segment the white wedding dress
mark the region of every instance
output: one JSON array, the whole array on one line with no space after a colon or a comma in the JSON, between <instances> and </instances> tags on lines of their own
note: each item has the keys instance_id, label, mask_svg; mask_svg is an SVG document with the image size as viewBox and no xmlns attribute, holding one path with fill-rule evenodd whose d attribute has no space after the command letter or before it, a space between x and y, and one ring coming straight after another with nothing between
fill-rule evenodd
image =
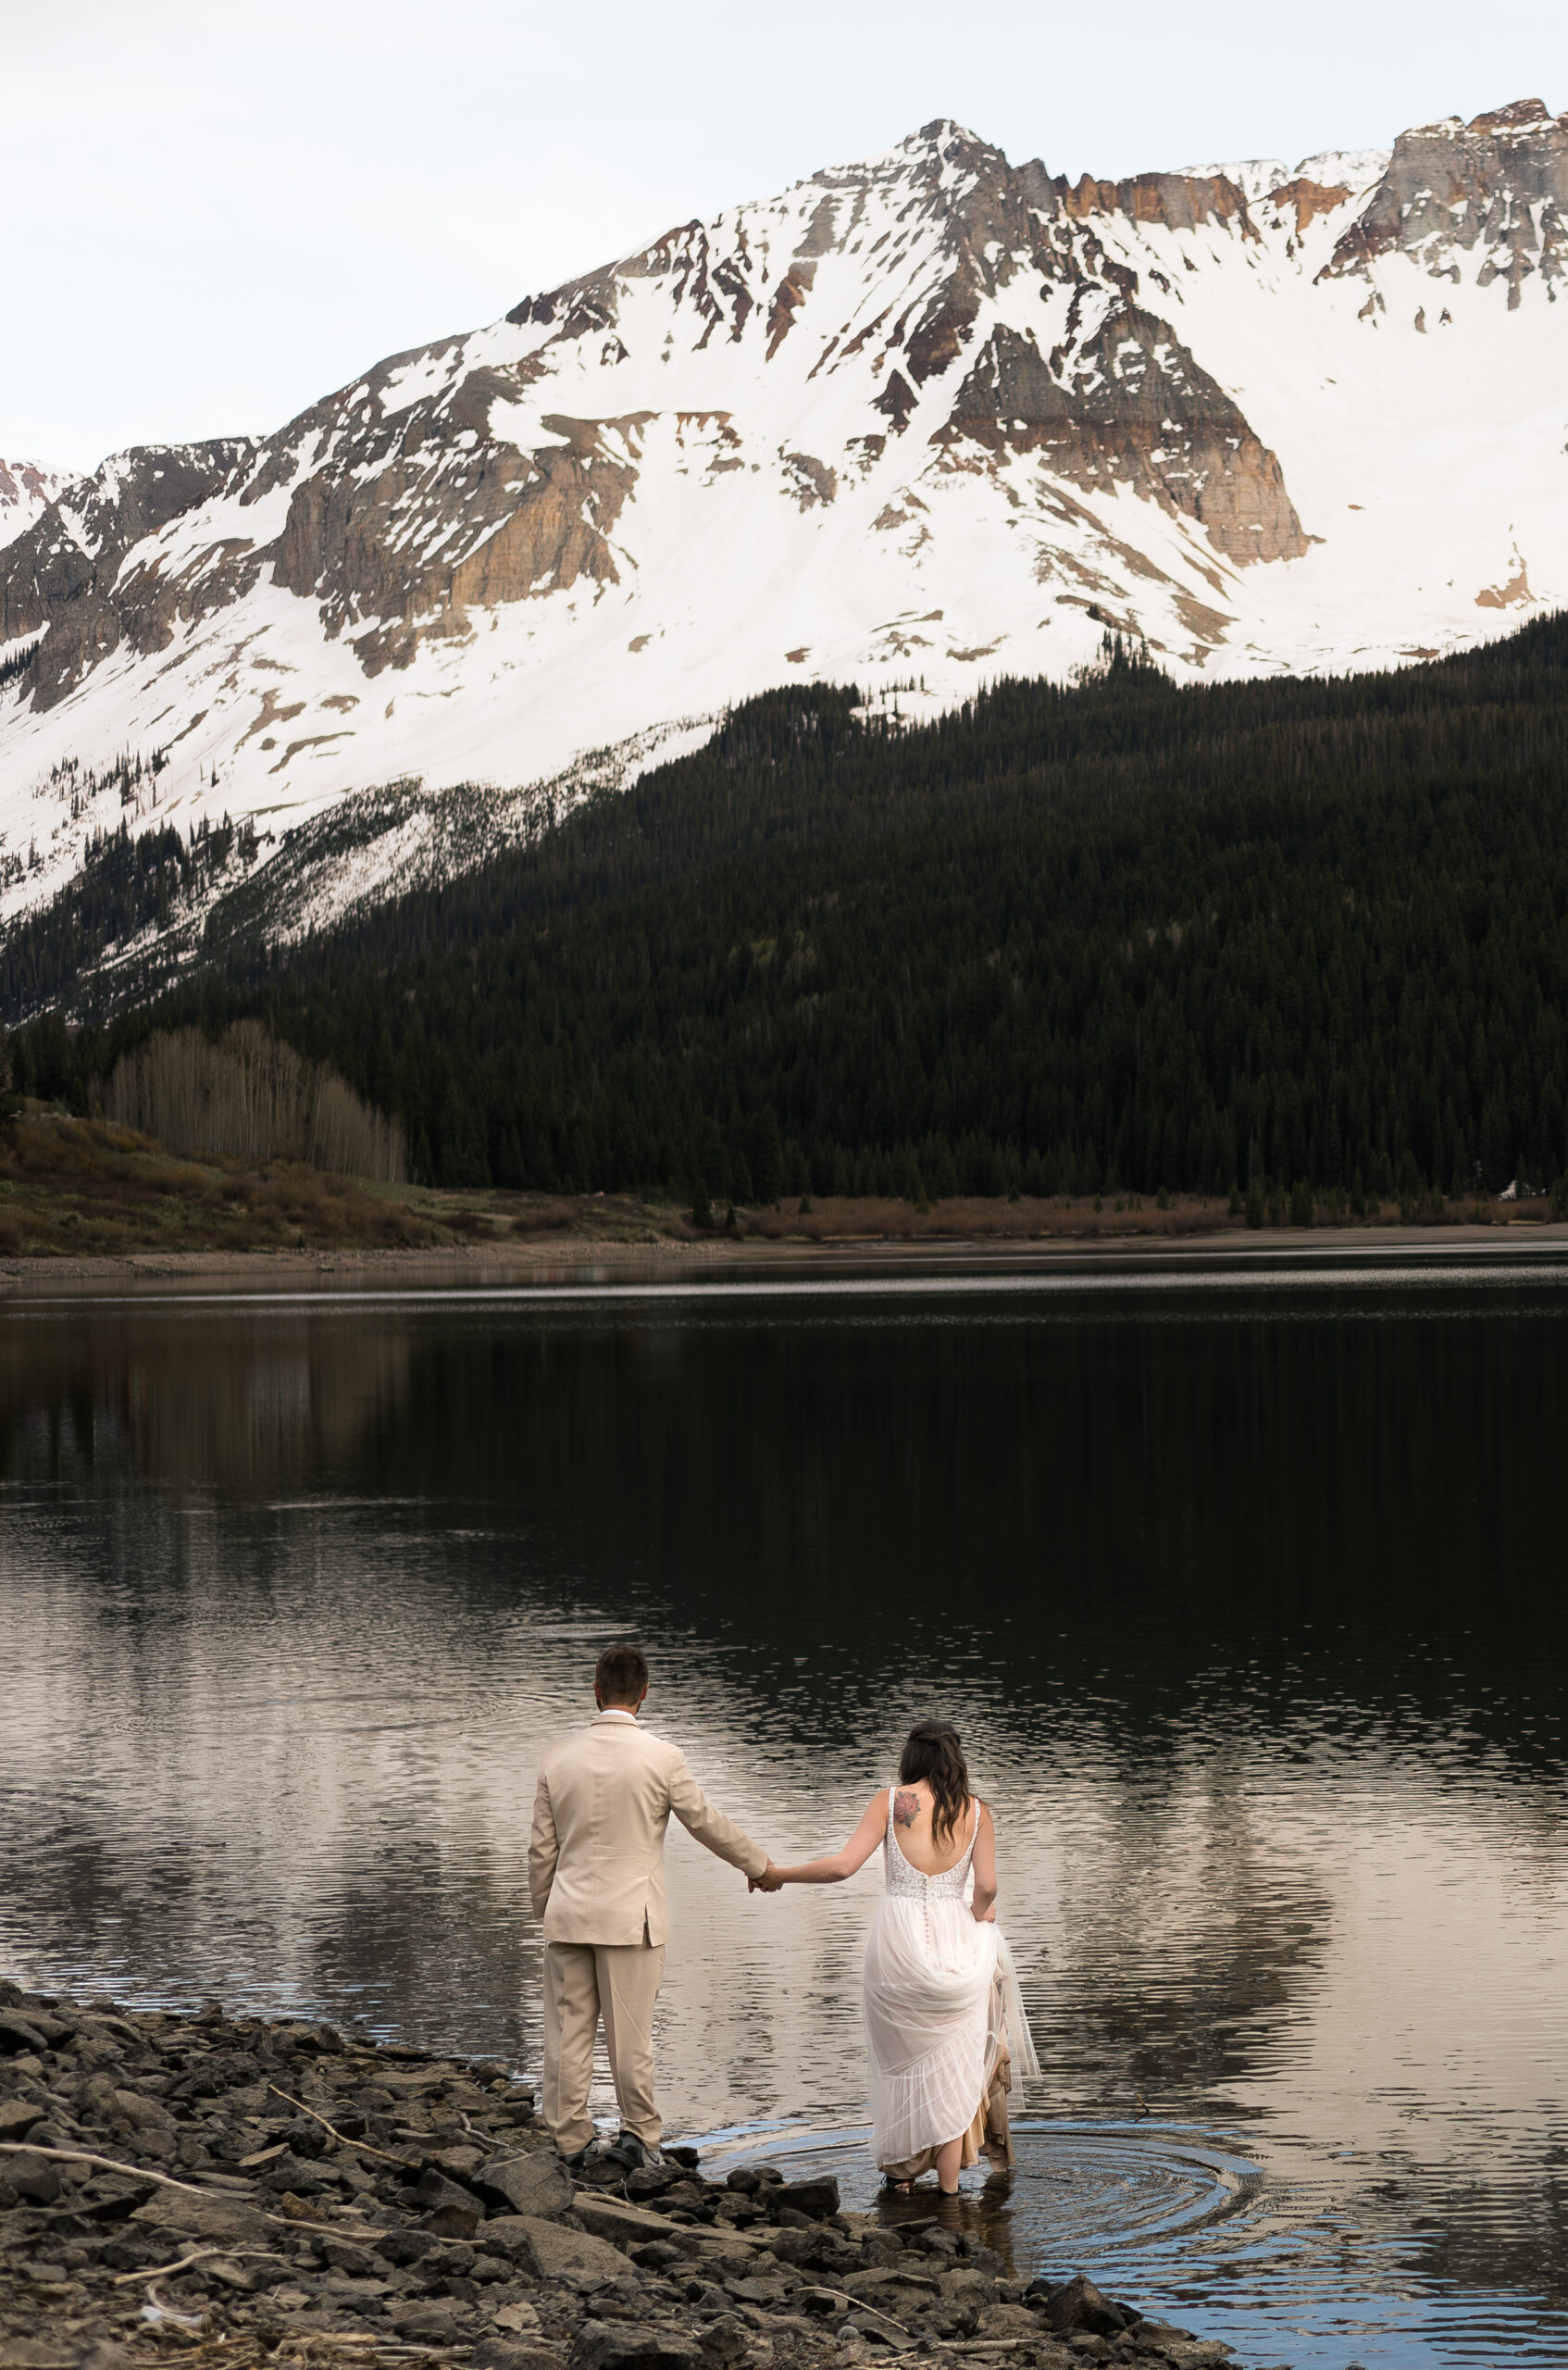
<instances>
[{"instance_id":1,"label":"white wedding dress","mask_svg":"<svg viewBox=\"0 0 1568 2370\"><path fill-rule=\"evenodd\" d=\"M910 2163L970 2132L982 2116L998 2068L1005 2069L1008 2103L1019 2102L1023 2077L1037 2077L1040 2069L1025 2014L1011 1951L995 1923L976 1921L971 1911L972 1863L979 1807L974 1804L968 1844L959 1863L944 1873L928 1877L910 1865L898 1842L890 1788L885 1849L886 1893L877 1909L865 1953L864 1993L876 2162L902 2177ZM979 2149L965 2147L964 2163L976 2162ZM1001 2145L1007 2146L1004 2114Z\"/></svg>"}]
</instances>

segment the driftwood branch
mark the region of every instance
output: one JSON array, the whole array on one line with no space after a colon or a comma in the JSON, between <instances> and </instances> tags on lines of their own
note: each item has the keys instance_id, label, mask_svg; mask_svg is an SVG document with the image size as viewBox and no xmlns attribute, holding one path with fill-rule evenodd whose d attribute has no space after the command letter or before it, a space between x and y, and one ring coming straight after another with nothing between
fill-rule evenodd
<instances>
[{"instance_id":1,"label":"driftwood branch","mask_svg":"<svg viewBox=\"0 0 1568 2370\"><path fill-rule=\"evenodd\" d=\"M277 2260L271 2250L233 2248L218 2245L207 2245L172 2263L163 2264L116 2275L111 2284L117 2286L173 2276L207 2258Z\"/></svg>"},{"instance_id":2,"label":"driftwood branch","mask_svg":"<svg viewBox=\"0 0 1568 2370\"><path fill-rule=\"evenodd\" d=\"M366 2142L353 2139L341 2132L326 2118L303 2102L282 2091L275 2085L268 2084L269 2093L293 2107L317 2123L342 2145L360 2153L367 2154L404 2171L411 2169L407 2158L392 2155Z\"/></svg>"},{"instance_id":3,"label":"driftwood branch","mask_svg":"<svg viewBox=\"0 0 1568 2370\"><path fill-rule=\"evenodd\" d=\"M127 2164L80 2148L59 2149L33 2145L25 2142L0 2142L0 2153L27 2154L62 2163L81 2162L139 2180L148 2180L190 2194L212 2199L223 2193L184 2182L145 2167Z\"/></svg>"},{"instance_id":4,"label":"driftwood branch","mask_svg":"<svg viewBox=\"0 0 1568 2370\"><path fill-rule=\"evenodd\" d=\"M339 2237L359 2235L367 2231L381 2235L375 2226L361 2222L355 2225L330 2224L269 2214L251 2196L189 2184L147 2168L129 2164L81 2149L59 2150L20 2142L0 2142L0 2153L32 2155L60 2163L86 2163L103 2170L119 2173L133 2180L146 2180L213 2202L226 2202L262 2213L265 2218L285 2228L317 2231ZM154 2272L168 2270L168 2266L156 2266ZM219 2247L218 2252L233 2252Z\"/></svg>"}]
</instances>

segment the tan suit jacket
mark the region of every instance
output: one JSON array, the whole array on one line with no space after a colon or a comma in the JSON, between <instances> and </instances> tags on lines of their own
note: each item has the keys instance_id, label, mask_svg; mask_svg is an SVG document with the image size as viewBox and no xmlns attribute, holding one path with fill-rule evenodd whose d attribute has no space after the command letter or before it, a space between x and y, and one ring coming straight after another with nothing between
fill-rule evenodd
<instances>
[{"instance_id":1,"label":"tan suit jacket","mask_svg":"<svg viewBox=\"0 0 1568 2370\"><path fill-rule=\"evenodd\" d=\"M740 1827L708 1803L678 1748L631 1722L600 1715L588 1728L547 1750L538 1781L529 1853L529 1893L547 1941L618 1946L667 1942L668 1918L663 1867L663 1840L671 1812L696 1839L721 1858L753 1876L763 1873L768 1857Z\"/></svg>"}]
</instances>

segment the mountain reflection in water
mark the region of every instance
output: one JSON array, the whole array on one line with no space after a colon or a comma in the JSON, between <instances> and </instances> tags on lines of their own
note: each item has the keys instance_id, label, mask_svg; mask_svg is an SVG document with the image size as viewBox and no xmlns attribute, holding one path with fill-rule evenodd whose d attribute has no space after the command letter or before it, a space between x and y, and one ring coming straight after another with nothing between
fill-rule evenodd
<instances>
[{"instance_id":1,"label":"mountain reflection in water","mask_svg":"<svg viewBox=\"0 0 1568 2370\"><path fill-rule=\"evenodd\" d=\"M1000 1823L1003 1902L1045 2066L1011 2201L983 2209L1021 2267L1084 2265L1265 2362L1561 2362L1568 2348L1563 1678L1568 1286L1549 1272L1521 1279L1106 1293L838 1290L785 1296L13 1305L0 1314L0 1612L7 1716L0 1728L0 1952L31 1979L138 1996L286 2002L536 2064L538 1936L524 1900L524 1852L539 1743L581 1714L597 1645L629 1628L655 1663L649 1719L681 1740L715 1796L780 1855L840 1841L919 1713L952 1716ZM660 2064L671 2127L831 2163L865 2196L859 1953L877 1877L766 1902L677 1834Z\"/></svg>"}]
</instances>

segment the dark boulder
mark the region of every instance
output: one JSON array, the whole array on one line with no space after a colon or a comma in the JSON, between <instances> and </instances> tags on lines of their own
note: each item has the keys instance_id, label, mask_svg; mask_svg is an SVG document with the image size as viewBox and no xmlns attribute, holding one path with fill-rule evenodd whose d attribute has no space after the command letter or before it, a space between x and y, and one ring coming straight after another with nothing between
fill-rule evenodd
<instances>
[{"instance_id":1,"label":"dark boulder","mask_svg":"<svg viewBox=\"0 0 1568 2370\"><path fill-rule=\"evenodd\" d=\"M290 2148L296 2158L317 2159L322 2155L328 2143L328 2135L321 2124L306 2116L298 2116L290 2122L280 2135L282 2141Z\"/></svg>"},{"instance_id":2,"label":"dark boulder","mask_svg":"<svg viewBox=\"0 0 1568 2370\"><path fill-rule=\"evenodd\" d=\"M60 2196L62 2184L59 2166L42 2155L17 2154L4 2160L4 2177L19 2198L28 2202L42 2205L53 2204Z\"/></svg>"},{"instance_id":3,"label":"dark boulder","mask_svg":"<svg viewBox=\"0 0 1568 2370\"><path fill-rule=\"evenodd\" d=\"M722 2314L705 2323L697 2333L699 2345L710 2370L734 2370L744 2357L748 2348L748 2336L744 2326L733 2313Z\"/></svg>"},{"instance_id":4,"label":"dark boulder","mask_svg":"<svg viewBox=\"0 0 1568 2370\"><path fill-rule=\"evenodd\" d=\"M79 2028L77 2019L53 2014L30 2002L22 2009L19 2020L38 2033L51 2049L62 2050L69 2044Z\"/></svg>"},{"instance_id":5,"label":"dark boulder","mask_svg":"<svg viewBox=\"0 0 1568 2370\"><path fill-rule=\"evenodd\" d=\"M479 2201L467 2188L453 2180L433 2166L427 2164L413 2190L414 2202L428 2213L446 2205L466 2205L479 2210Z\"/></svg>"},{"instance_id":6,"label":"dark boulder","mask_svg":"<svg viewBox=\"0 0 1568 2370\"><path fill-rule=\"evenodd\" d=\"M487 2252L505 2258L515 2275L536 2280L543 2276L535 2247L533 2234L536 2229L554 2226L540 2223L539 2218L504 2214L491 2217L483 2224L481 2244Z\"/></svg>"},{"instance_id":7,"label":"dark boulder","mask_svg":"<svg viewBox=\"0 0 1568 2370\"><path fill-rule=\"evenodd\" d=\"M682 2249L667 2240L653 2239L635 2246L630 2250L630 2259L641 2269L655 2272L663 2272L684 2260Z\"/></svg>"},{"instance_id":8,"label":"dark boulder","mask_svg":"<svg viewBox=\"0 0 1568 2370\"><path fill-rule=\"evenodd\" d=\"M378 2276L379 2266L375 2257L362 2245L317 2232L314 2237L315 2249L320 2259L332 2270L345 2276L361 2279L372 2278Z\"/></svg>"},{"instance_id":9,"label":"dark boulder","mask_svg":"<svg viewBox=\"0 0 1568 2370\"><path fill-rule=\"evenodd\" d=\"M1102 2294L1086 2276L1079 2274L1063 2286L1052 2291L1045 2301L1045 2315L1052 2327L1063 2336L1079 2332L1110 2338L1126 2326L1126 2317L1119 2307Z\"/></svg>"},{"instance_id":10,"label":"dark boulder","mask_svg":"<svg viewBox=\"0 0 1568 2370\"><path fill-rule=\"evenodd\" d=\"M337 2184L336 2173L320 2167L315 2161L298 2156L289 2152L265 2167L260 2176L260 2185L274 2195L288 2193L307 2198Z\"/></svg>"},{"instance_id":11,"label":"dark boulder","mask_svg":"<svg viewBox=\"0 0 1568 2370\"><path fill-rule=\"evenodd\" d=\"M483 2219L482 2209L476 2201L469 2199L464 2202L445 2202L423 2216L420 2227L438 2237L468 2239L475 2236Z\"/></svg>"},{"instance_id":12,"label":"dark boulder","mask_svg":"<svg viewBox=\"0 0 1568 2370\"><path fill-rule=\"evenodd\" d=\"M393 2227L375 2242L375 2252L384 2260L399 2267L414 2264L439 2249L441 2241L434 2234L417 2228Z\"/></svg>"},{"instance_id":13,"label":"dark boulder","mask_svg":"<svg viewBox=\"0 0 1568 2370\"><path fill-rule=\"evenodd\" d=\"M792 2210L813 2222L828 2219L840 2211L840 2189L836 2177L783 2183L766 2189L763 2196L770 2214L780 2214L787 2210Z\"/></svg>"},{"instance_id":14,"label":"dark boulder","mask_svg":"<svg viewBox=\"0 0 1568 2370\"><path fill-rule=\"evenodd\" d=\"M285 2027L294 2048L304 2053L313 2055L341 2054L343 2050L343 2039L331 2027L316 2024L303 2024Z\"/></svg>"},{"instance_id":15,"label":"dark boulder","mask_svg":"<svg viewBox=\"0 0 1568 2370\"><path fill-rule=\"evenodd\" d=\"M641 2324L605 2323L590 2319L581 2325L571 2346L571 2370L706 2370L705 2356L696 2339L684 2332Z\"/></svg>"},{"instance_id":16,"label":"dark boulder","mask_svg":"<svg viewBox=\"0 0 1568 2370\"><path fill-rule=\"evenodd\" d=\"M458 2316L462 2308L456 2301L446 2299L425 2299L400 2309L395 2314L394 2323L402 2338L417 2345L437 2348L452 2345L458 2334Z\"/></svg>"},{"instance_id":17,"label":"dark boulder","mask_svg":"<svg viewBox=\"0 0 1568 2370\"><path fill-rule=\"evenodd\" d=\"M564 2355L539 2342L515 2341L493 2334L483 2339L475 2346L469 2358L471 2370L564 2370Z\"/></svg>"},{"instance_id":18,"label":"dark boulder","mask_svg":"<svg viewBox=\"0 0 1568 2370\"><path fill-rule=\"evenodd\" d=\"M474 2177L474 2186L485 2200L515 2214L556 2220L571 2209L574 2192L573 2180L558 2156L541 2152L492 2158Z\"/></svg>"}]
</instances>

